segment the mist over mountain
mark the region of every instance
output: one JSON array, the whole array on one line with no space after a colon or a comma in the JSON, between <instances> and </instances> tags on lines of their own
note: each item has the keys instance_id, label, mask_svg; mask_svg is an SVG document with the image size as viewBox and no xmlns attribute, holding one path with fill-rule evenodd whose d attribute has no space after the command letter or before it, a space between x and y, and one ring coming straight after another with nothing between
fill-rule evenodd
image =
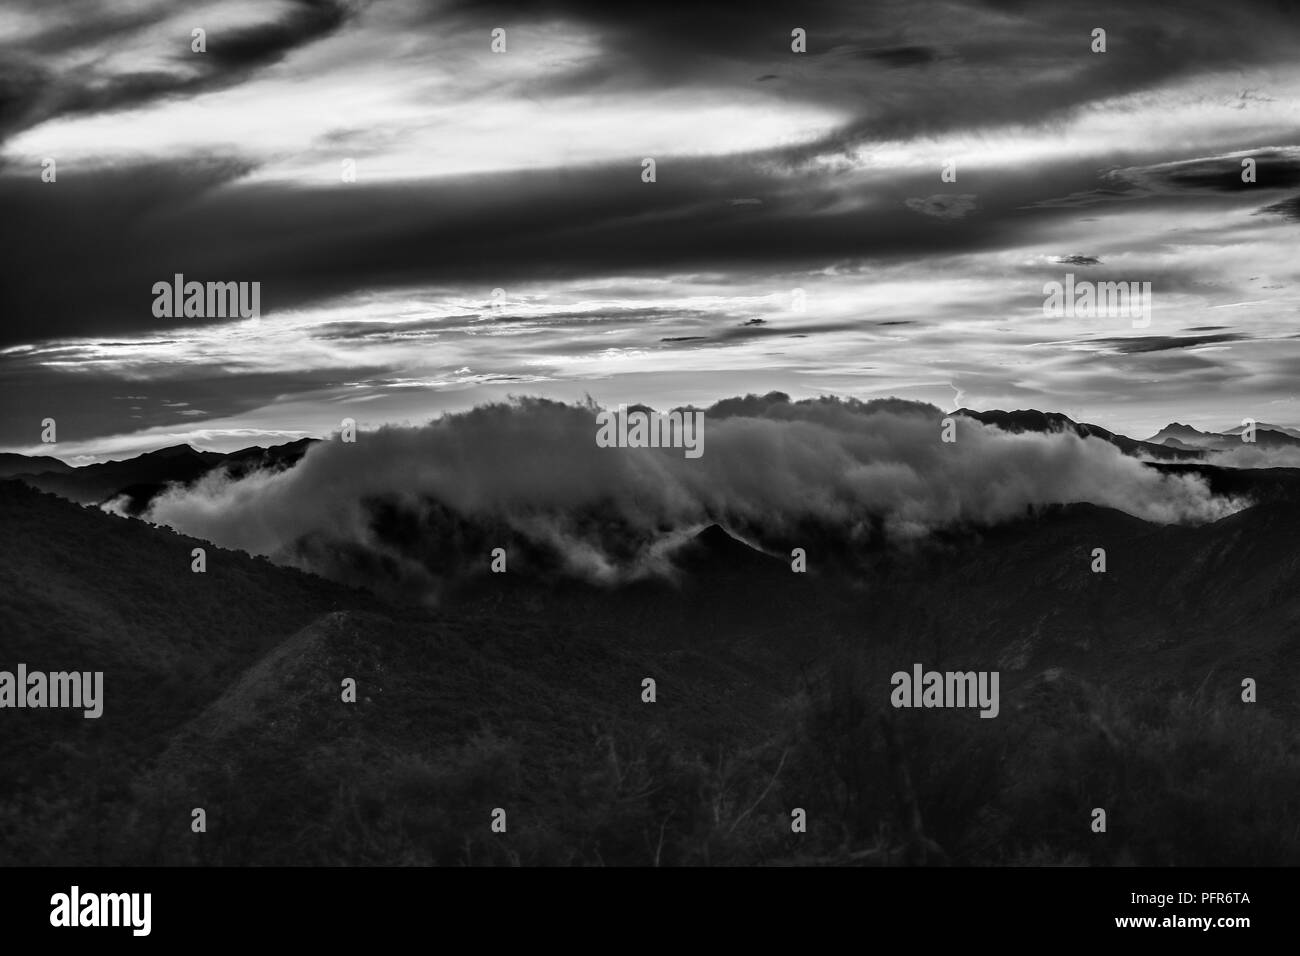
<instances>
[{"instance_id":1,"label":"mist over mountain","mask_svg":"<svg viewBox=\"0 0 1300 956\"><path fill-rule=\"evenodd\" d=\"M705 410L704 455L692 460L676 448L600 448L595 441L597 408L527 398L442 417L419 428L386 427L359 434L356 442L328 441L311 447L298 465L280 472L254 471L235 478L219 469L186 486L174 485L153 499L144 518L195 536L356 584L434 595L442 582L483 566L494 548L505 548L520 568L612 583L667 571L666 548L681 534L716 522L779 554L810 540L829 541L844 555L863 545L906 544L941 528L993 525L1047 505L1089 501L1157 522L1205 522L1236 511L1243 503L1214 495L1196 474L1160 474L1105 438L1073 431L1007 431L961 414L950 419L953 441L943 441L946 415L931 405L903 401L793 400L777 393L726 400Z\"/></svg>"},{"instance_id":2,"label":"mist over mountain","mask_svg":"<svg viewBox=\"0 0 1300 956\"><path fill-rule=\"evenodd\" d=\"M1167 446L1153 438L1146 441L1136 441L1096 425L1075 422L1063 414L1033 410L1020 410L1009 412L999 410L977 411L962 408L955 412L1012 433L1029 432L1071 432L1082 438L1095 437L1111 443L1126 454L1161 460L1197 460L1204 457L1199 450L1189 451Z\"/></svg>"},{"instance_id":3,"label":"mist over mountain","mask_svg":"<svg viewBox=\"0 0 1300 956\"><path fill-rule=\"evenodd\" d=\"M794 574L789 553L764 553L748 535L714 523L665 544L666 573L601 584L511 556L509 572L448 576L435 609L413 592L389 600L6 481L0 484L0 601L7 625L2 666L88 667L105 671L104 717L34 713L4 737L5 765L25 768L0 782L0 848L28 860L98 864L680 864L782 862L883 865L944 860L961 863L1292 863L1300 859L1284 800L1300 781L1300 752L1291 727L1300 662L1292 636L1300 619L1293 540L1300 531L1300 473L1155 465L1153 489L1258 499L1260 503L1205 523L1169 523L1093 504L1044 505L988 525L948 524L900 543L867 535L849 557L831 525L806 525L807 571ZM994 722L963 711L921 711L903 721L886 707L890 674L915 662L1002 672L1002 715ZM1072 780L1120 821L1106 842L1063 821L1080 812L1060 780ZM465 560L465 538L430 537L421 554L435 567ZM510 806L512 840L493 839L481 821L484 800ZM179 825L200 804L220 822L200 841ZM1243 675L1260 680L1261 704L1244 710L1234 702ZM809 833L789 834L788 807L807 808ZM872 425L878 410L829 408ZM340 703L342 679L357 681L357 703ZM207 548L206 573L192 572L193 547ZM653 708L640 698L646 676L659 686ZM789 422L822 420L777 402ZM336 446L322 442L297 467ZM520 423L508 407L488 412Z\"/></svg>"},{"instance_id":4,"label":"mist over mountain","mask_svg":"<svg viewBox=\"0 0 1300 956\"><path fill-rule=\"evenodd\" d=\"M933 406L894 399L863 402L830 398L797 401L777 392L722 400L705 410L707 454L697 462L670 448L601 449L594 443L596 407L525 398L443 417L423 426L362 431L356 443L310 439L222 454L177 445L131 459L16 476L28 484L69 498L400 599L437 600L446 588L480 576L497 547L506 550L512 570L550 579L569 578L607 585L678 574L680 544L708 524L721 524L775 556L810 544L848 566L879 549L905 547L934 534L990 527L1057 504L1092 503L1161 523L1204 523L1260 502L1291 498L1290 470L1289 435L1261 424L1258 445L1175 422L1144 442L1057 413L960 409L949 416ZM953 442L942 441L943 422L953 421ZM10 455L15 470L38 460Z\"/></svg>"},{"instance_id":5,"label":"mist over mountain","mask_svg":"<svg viewBox=\"0 0 1300 956\"><path fill-rule=\"evenodd\" d=\"M291 467L315 440L301 440L269 448L253 446L229 453L198 450L187 444L166 447L128 459L103 462L74 467L54 458L11 454L0 460L0 477L18 478L31 486L83 504L102 504L116 513L139 515L152 499L170 484L188 484L217 469L233 477L242 476L252 471Z\"/></svg>"},{"instance_id":6,"label":"mist over mountain","mask_svg":"<svg viewBox=\"0 0 1300 956\"><path fill-rule=\"evenodd\" d=\"M1245 423L1220 432L1203 432L1191 426L1175 422L1165 427L1143 443L1154 447L1185 449L1195 449L1202 453L1211 452L1214 462L1245 467L1259 467L1269 460L1291 464L1300 464L1300 432L1260 421L1248 427ZM1249 440L1242 439L1245 434L1250 435Z\"/></svg>"},{"instance_id":7,"label":"mist over mountain","mask_svg":"<svg viewBox=\"0 0 1300 956\"><path fill-rule=\"evenodd\" d=\"M707 453L697 462L670 448L601 449L594 443L596 407L525 398L443 417L423 426L362 431L356 442L306 440L221 454L178 445L122 461L17 475L34 487L344 581L399 595L435 597L446 583L478 573L494 547L507 549L515 566L537 574L570 576L607 584L673 573L675 543L709 523L721 523L775 554L811 541L851 563L863 549L906 545L937 530L990 526L1050 505L1087 502L1163 523L1215 520L1251 502L1249 493L1212 492L1209 476L1230 464L1286 465L1271 445L1256 446L1175 423L1153 437L1175 442L1201 435L1202 447L1177 447L1132 439L1057 413L958 410L950 417L928 404L891 399L866 402L830 398L796 401L775 392L723 400L705 410ZM1205 468L1159 470L1142 463L1205 463ZM953 422L952 442L942 440L946 421Z\"/></svg>"}]
</instances>

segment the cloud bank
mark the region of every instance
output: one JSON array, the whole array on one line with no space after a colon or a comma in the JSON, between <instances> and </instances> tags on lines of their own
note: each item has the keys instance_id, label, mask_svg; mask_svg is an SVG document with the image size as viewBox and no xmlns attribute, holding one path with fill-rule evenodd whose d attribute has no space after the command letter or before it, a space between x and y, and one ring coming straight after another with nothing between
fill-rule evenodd
<instances>
[{"instance_id":1,"label":"cloud bank","mask_svg":"<svg viewBox=\"0 0 1300 956\"><path fill-rule=\"evenodd\" d=\"M608 584L669 570L670 545L706 523L716 522L779 553L816 539L846 550L913 541L939 529L988 525L1025 515L1028 509L1058 503L1091 502L1159 523L1212 521L1240 508L1239 502L1214 497L1198 477L1161 475L1101 440L1066 434L1010 434L958 416L953 443L941 441L944 413L930 405L899 400L791 400L781 393L724 400L705 410L705 455L687 460L680 449L597 447L596 404L573 405L529 397L446 415L421 427L386 427L358 434L356 442L322 441L292 470L232 478L218 472L189 488L174 488L155 501L146 519L227 547L264 555L344 582L415 595L433 596L443 582L488 569L492 548L507 548L511 570L543 570Z\"/></svg>"}]
</instances>

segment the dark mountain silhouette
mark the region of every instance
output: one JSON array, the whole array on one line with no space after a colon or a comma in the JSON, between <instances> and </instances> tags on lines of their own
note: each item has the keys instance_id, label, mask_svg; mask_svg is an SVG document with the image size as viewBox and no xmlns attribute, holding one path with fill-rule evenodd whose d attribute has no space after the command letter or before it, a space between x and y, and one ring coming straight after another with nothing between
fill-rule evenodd
<instances>
[{"instance_id":1,"label":"dark mountain silhouette","mask_svg":"<svg viewBox=\"0 0 1300 956\"><path fill-rule=\"evenodd\" d=\"M949 533L905 551L873 550L845 563L810 546L808 573L793 573L788 557L760 553L715 524L686 540L671 557L677 573L605 588L520 569L468 578L434 609L380 598L7 482L0 482L0 611L6 620L0 666L105 671L105 716L94 722L62 711L7 714L0 798L0 855L42 863L801 863L1012 862L1248 864L1300 862L1290 796L1300 781L1294 687L1300 678L1297 472L1170 464L1258 497L1261 503L1208 526L1160 526L1091 504L1051 507L994 528ZM889 674L924 667L1001 673L1000 717L985 721L973 711L891 709ZM1103 845L1077 817L1089 805L1111 806L1120 825ZM511 839L494 838L487 825L491 807L508 808ZM209 809L209 833L194 840L188 816L195 805ZM808 810L808 833L790 834L789 808ZM1259 703L1240 701L1243 678L1258 681ZM191 548L207 548L207 573L191 571ZM343 679L356 680L356 703L342 701ZM642 701L646 678L656 681L656 702Z\"/></svg>"},{"instance_id":2,"label":"dark mountain silhouette","mask_svg":"<svg viewBox=\"0 0 1300 956\"><path fill-rule=\"evenodd\" d=\"M1255 443L1260 446L1274 448L1300 448L1300 439L1287 433L1269 428L1259 427L1255 433ZM1227 447L1239 447L1242 443L1240 435L1242 430L1239 429L1235 435L1225 436L1232 444Z\"/></svg>"},{"instance_id":3,"label":"dark mountain silhouette","mask_svg":"<svg viewBox=\"0 0 1300 956\"><path fill-rule=\"evenodd\" d=\"M65 472L19 475L15 477L42 491L47 491L83 504L99 502L127 485L160 484L175 481L187 483L197 479L221 460L220 454L198 451L188 445L178 445L147 453L130 459L91 464Z\"/></svg>"},{"instance_id":4,"label":"dark mountain silhouette","mask_svg":"<svg viewBox=\"0 0 1300 956\"><path fill-rule=\"evenodd\" d=\"M1093 436L1112 443L1126 454L1164 462L1212 461L1214 453L1242 447L1241 434L1245 426L1238 426L1222 433L1203 432L1191 426L1176 422L1169 424L1146 440L1135 440L1092 424L1076 422L1064 414L1030 409L1011 411L994 410L978 411L963 408L953 412L1011 432L1073 432L1081 437ZM1300 448L1300 437L1290 429L1258 422L1255 434L1255 445L1265 448Z\"/></svg>"},{"instance_id":5,"label":"dark mountain silhouette","mask_svg":"<svg viewBox=\"0 0 1300 956\"><path fill-rule=\"evenodd\" d=\"M1258 503L1281 502L1300 505L1300 468L1282 467L1255 469L1242 469L1203 464L1167 463L1160 462L1149 466L1165 474L1194 475L1204 479L1213 494Z\"/></svg>"},{"instance_id":6,"label":"dark mountain silhouette","mask_svg":"<svg viewBox=\"0 0 1300 956\"><path fill-rule=\"evenodd\" d=\"M320 440L312 438L303 438L295 441L270 447L252 446L224 455L220 463L232 477L238 478L252 471L267 469L284 469L297 463L310 447Z\"/></svg>"},{"instance_id":7,"label":"dark mountain silhouette","mask_svg":"<svg viewBox=\"0 0 1300 956\"><path fill-rule=\"evenodd\" d=\"M1255 427L1258 430L1268 431L1285 435L1292 438L1300 439L1300 430L1263 422L1257 422ZM1223 430L1219 434L1227 435L1240 436L1247 426L1239 424Z\"/></svg>"},{"instance_id":8,"label":"dark mountain silhouette","mask_svg":"<svg viewBox=\"0 0 1300 956\"><path fill-rule=\"evenodd\" d=\"M45 456L29 456L13 453L0 453L0 479L7 478L22 474L53 473L62 473L72 471L73 467L56 458Z\"/></svg>"},{"instance_id":9,"label":"dark mountain silhouette","mask_svg":"<svg viewBox=\"0 0 1300 956\"><path fill-rule=\"evenodd\" d=\"M698 533L674 553L674 564L682 572L694 580L704 577L739 578L760 583L780 575L782 579L789 571L787 561L771 556L735 537L718 524L711 524Z\"/></svg>"},{"instance_id":10,"label":"dark mountain silhouette","mask_svg":"<svg viewBox=\"0 0 1300 956\"><path fill-rule=\"evenodd\" d=\"M132 515L141 514L155 496L171 483L190 484L216 468L223 467L235 478L261 468L280 469L291 466L301 458L314 439L301 440L268 448L253 446L228 454L197 450L187 444L171 446L128 459L98 463L74 468L66 466L35 471L35 467L51 459L24 459L33 469L8 474L40 490L50 492L82 504L104 503L117 500L121 510Z\"/></svg>"},{"instance_id":11,"label":"dark mountain silhouette","mask_svg":"<svg viewBox=\"0 0 1300 956\"><path fill-rule=\"evenodd\" d=\"M1073 432L1081 437L1095 437L1110 442L1126 454L1141 455L1159 460L1193 460L1203 457L1201 450L1191 451L1153 441L1139 441L1119 435L1099 426L1086 423L1077 423L1064 414L1031 410L1004 411L1000 410L977 411L963 408L954 412L1009 432Z\"/></svg>"},{"instance_id":12,"label":"dark mountain silhouette","mask_svg":"<svg viewBox=\"0 0 1300 956\"><path fill-rule=\"evenodd\" d=\"M270 648L315 618L338 607L366 607L365 597L333 583L130 520L110 516L11 480L0 483L0 616L4 620L0 668L10 670L20 661L33 670L104 671L104 716L94 721L63 711L7 712L0 744L0 764L7 768L0 783L0 806L32 813L33 830L0 830L0 859L51 860L40 846L40 827L92 821L109 793L123 799L134 773L168 735ZM205 547L210 560L205 574L191 572L191 550ZM105 853L110 834L94 839Z\"/></svg>"},{"instance_id":13,"label":"dark mountain silhouette","mask_svg":"<svg viewBox=\"0 0 1300 956\"><path fill-rule=\"evenodd\" d=\"M1213 451L1225 451L1243 446L1241 435L1247 426L1239 425L1218 433L1200 431L1190 426L1175 422L1166 426L1146 441L1150 443L1160 442L1169 447L1187 447ZM1260 422L1255 425L1255 444L1262 447L1279 448L1300 448L1300 434L1291 429Z\"/></svg>"},{"instance_id":14,"label":"dark mountain silhouette","mask_svg":"<svg viewBox=\"0 0 1300 956\"><path fill-rule=\"evenodd\" d=\"M1197 446L1199 442L1209 440L1216 436L1211 433L1203 432L1192 426L1176 422L1173 422L1163 428L1155 434L1144 440L1149 443L1163 443L1170 439L1193 446Z\"/></svg>"}]
</instances>

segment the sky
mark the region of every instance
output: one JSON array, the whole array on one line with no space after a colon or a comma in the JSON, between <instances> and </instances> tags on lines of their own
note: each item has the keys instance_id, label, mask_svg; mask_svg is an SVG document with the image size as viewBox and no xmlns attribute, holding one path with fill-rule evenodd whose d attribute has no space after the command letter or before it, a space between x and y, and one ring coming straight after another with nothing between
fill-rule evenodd
<instances>
[{"instance_id":1,"label":"sky","mask_svg":"<svg viewBox=\"0 0 1300 956\"><path fill-rule=\"evenodd\" d=\"M1300 256L1300 9L1284 2L1065 5L1031 0L654 4L288 0L196 3L9 0L0 9L0 449L43 455L42 420L56 419L59 457L74 463L186 442L218 451L385 423L415 423L512 395L667 407L753 393L913 399L947 408L1042 408L1144 439L1172 420L1218 431L1251 419L1300 425ZM259 319L156 316L153 285L185 280L260 283ZM1044 287L1073 281L1138 283L1149 291L1149 323L1121 315L1048 315Z\"/></svg>"}]
</instances>

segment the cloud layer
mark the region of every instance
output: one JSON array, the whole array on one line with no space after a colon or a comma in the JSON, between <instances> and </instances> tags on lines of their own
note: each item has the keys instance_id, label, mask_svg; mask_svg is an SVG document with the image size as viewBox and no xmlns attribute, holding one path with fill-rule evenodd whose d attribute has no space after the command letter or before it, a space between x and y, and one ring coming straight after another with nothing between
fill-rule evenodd
<instances>
[{"instance_id":1,"label":"cloud layer","mask_svg":"<svg viewBox=\"0 0 1300 956\"><path fill-rule=\"evenodd\" d=\"M739 391L907 396L938 403L957 391L971 407L1048 407L1128 433L1153 431L1174 417L1207 425L1249 417L1299 422L1296 256L1300 9L1274 0L1240 0L1229 17L1211 0L1141 4L1106 0L1079 8L1046 0L652 4L632 9L583 0L465 2L302 0L100 3L13 0L0 11L0 228L9 280L0 284L0 446L29 450L50 416L80 455L210 434L323 432L362 402L368 423L419 421L445 407L468 408L520 387L554 398L708 403ZM1070 269L1097 281L1152 282L1153 323L1143 336L1111 323L1043 318L1041 287ZM256 330L219 319L153 317L151 287L179 272L194 280L261 282L264 319ZM191 51L192 28L207 29L207 53ZM657 181L641 181L644 157L657 159ZM791 51L793 28L807 31L807 52ZM490 51L495 28L506 30L507 52ZM1205 325L1225 330L1216 340L1186 334ZM1107 30L1106 53L1091 50L1095 28ZM57 161L57 182L42 181L43 160Z\"/></svg>"},{"instance_id":2,"label":"cloud layer","mask_svg":"<svg viewBox=\"0 0 1300 956\"><path fill-rule=\"evenodd\" d=\"M904 401L791 401L782 394L724 400L704 412L705 455L688 460L680 449L598 448L596 407L527 398L444 416L420 428L387 427L359 435L355 443L334 440L314 446L292 470L231 480L217 473L190 489L174 489L156 501L147 519L225 546L264 555L351 583L424 595L435 593L440 582L487 568L492 548L507 548L513 570L557 571L595 581L611 582L669 570L667 553L684 535L714 521L777 552L823 540L843 554L874 545L910 543L936 529L986 525L1024 516L1034 506L1088 501L1161 523L1217 520L1240 505L1212 496L1199 478L1161 475L1099 440L1064 434L1011 434L958 417L954 443L941 441L942 413L932 406Z\"/></svg>"}]
</instances>

